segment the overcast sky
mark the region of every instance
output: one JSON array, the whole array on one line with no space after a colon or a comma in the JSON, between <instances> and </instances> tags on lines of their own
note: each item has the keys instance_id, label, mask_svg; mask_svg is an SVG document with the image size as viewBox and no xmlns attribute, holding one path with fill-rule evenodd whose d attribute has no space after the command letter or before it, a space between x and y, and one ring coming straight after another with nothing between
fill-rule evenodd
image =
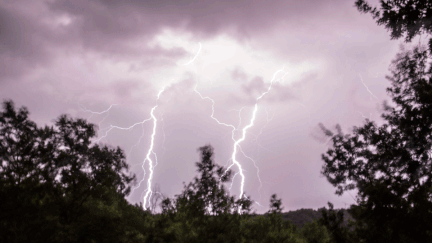
<instances>
[{"instance_id":1,"label":"overcast sky","mask_svg":"<svg viewBox=\"0 0 432 243\"><path fill-rule=\"evenodd\" d=\"M244 191L261 205L254 204L258 213L268 210L270 196L274 193L281 197L285 211L303 208L317 208L325 206L329 200L338 208L354 203L355 192L338 197L334 189L320 173L323 163L321 156L329 147L318 126L320 122L331 129L339 122L344 132L350 133L353 126L361 126L366 116L382 125L380 104L385 100L391 101L384 90L391 84L385 78L389 66L403 40L391 40L383 26L377 26L371 16L359 13L354 6L354 1L341 0L275 1L179 1L175 0L145 1L135 0L115 1L51 0L43 1L21 0L0 0L0 99L13 99L17 106L26 106L31 114L31 118L39 124L52 124L52 120L65 113L98 124L100 142L120 147L125 150L132 171L137 174L138 181L146 179L127 199L133 203L142 202L149 173L148 162L143 166L146 170L145 178L141 167L151 143L154 121L141 122L151 118L151 110L157 105L153 113L157 123L153 150L157 157L152 183L160 185L161 192L171 197L181 192L184 182L188 183L197 174L195 164L199 159L197 148L209 143L215 148L215 162L221 165L230 165L235 142L242 137L242 129L251 122L254 107L257 102L257 111L253 125L248 129L235 158L241 164L245 178ZM241 175L236 175L231 187L231 193L239 196L241 188ZM123 130L116 127L126 128L136 124L131 130ZM270 91L257 101L258 97L268 91L271 85ZM235 173L239 171L237 166L232 166ZM237 129L232 138L232 127Z\"/></svg>"}]
</instances>

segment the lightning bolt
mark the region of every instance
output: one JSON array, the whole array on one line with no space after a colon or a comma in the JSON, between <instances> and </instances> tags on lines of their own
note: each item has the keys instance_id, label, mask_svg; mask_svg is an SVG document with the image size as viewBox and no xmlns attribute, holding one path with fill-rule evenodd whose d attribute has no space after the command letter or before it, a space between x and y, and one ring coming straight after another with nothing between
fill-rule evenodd
<instances>
[{"instance_id":1,"label":"lightning bolt","mask_svg":"<svg viewBox=\"0 0 432 243\"><path fill-rule=\"evenodd\" d=\"M372 95L376 100L379 100L369 89L368 87L364 82L361 75L359 74L362 84L363 84L369 93L370 94L370 98L372 101L372 97L371 99Z\"/></svg>"},{"instance_id":2,"label":"lightning bolt","mask_svg":"<svg viewBox=\"0 0 432 243\"><path fill-rule=\"evenodd\" d=\"M251 141L256 141L257 145L266 150L270 152L274 153L274 151L272 151L269 149L264 147L260 144L258 139L259 137L262 133L265 128L266 128L270 121L272 121L274 117L275 113L275 111L274 110L273 114L271 118L269 118L269 111L268 113L267 108L265 108L266 116L266 124L261 128L259 133L257 134L259 135L256 135L254 140Z\"/></svg>"},{"instance_id":3,"label":"lightning bolt","mask_svg":"<svg viewBox=\"0 0 432 243\"><path fill-rule=\"evenodd\" d=\"M233 163L225 169L225 174L234 165L238 168L238 172L234 176L230 188L231 189L234 178L238 175L240 175L241 179L239 199L241 199L244 195L245 176L243 172L244 170L241 164L237 159L237 154L239 150L244 156L252 161L257 170L257 174L261 185L260 188L262 187L262 183L259 177L259 169L254 160L245 154L241 148L240 144L246 139L246 134L249 129L254 126L258 109L258 103L266 94L270 92L274 81L279 73L283 72L283 68L274 73L269 86L267 90L258 97L257 96L251 118L249 124L244 127L243 126L241 138L235 139L235 131L238 130L234 125L225 123L220 121L214 117L214 111L215 101L208 96L204 96L197 90L198 84L197 81L194 87L194 91L199 95L201 99L206 100L210 100L212 104L211 106L212 110L210 117L214 120L220 125L232 128L231 134L233 135L231 137L234 143L233 146L233 151L229 160ZM199 54L201 50L201 42L200 47L198 52L192 60L184 65L189 65L196 59ZM242 107L239 111L238 110L240 119L238 127L240 126L241 122L241 110L246 107ZM282 76L282 80L285 77L286 73Z\"/></svg>"},{"instance_id":4,"label":"lightning bolt","mask_svg":"<svg viewBox=\"0 0 432 243\"><path fill-rule=\"evenodd\" d=\"M198 90L198 80L193 89L195 93L197 93L201 99L211 101L211 112L210 117L220 125L231 128L231 138L233 142L232 152L229 160L227 161L232 163L226 168L225 173L234 166L238 169L237 173L234 176L230 188L231 190L235 176L239 175L241 180L240 187L239 199L244 198L245 174L241 162L237 159L239 151L244 157L252 161L257 171L257 175L260 183L259 192L262 187L262 182L259 176L259 168L257 165L255 160L245 154L241 146L241 144L245 141L247 133L251 133L248 131L255 125L259 103L262 98L270 92L278 75L282 73L283 75L280 79L283 80L287 73L283 73L284 67L274 73L269 86L266 91L263 92L256 98L251 117L248 124L240 130L241 123L241 111L247 107L242 107L239 111L239 123L237 127L231 124L222 122L215 117L215 101L208 96L203 96ZM125 130L130 130L139 125L143 126L147 122L152 121L152 132L150 138L150 145L145 155L145 159L141 163L142 170L144 174L143 178L139 181L138 185L132 191L140 187L142 183L146 180L147 187L140 196L143 198L143 207L145 211L150 205L150 200L153 194L152 185L154 170L158 163L157 159L157 155L154 151L155 142L158 120L155 115L155 111L159 105L159 100L166 87L165 85L157 94L157 101L155 106L153 106L150 112L150 118L144 120L140 122L135 123L128 127L123 127L111 125L101 130L104 134L98 138L97 142L108 136L109 132L114 129ZM94 115L100 115L109 112L112 107L117 104L112 104L107 110L100 112L93 112L80 105L80 107L83 111L92 113L90 117ZM199 48L195 56L188 62L184 66L194 63L201 51L202 47L201 43L199 43ZM133 148L139 145L144 135L144 129L137 143L132 147L130 152L131 154ZM145 166L148 162L148 177L146 177L146 171ZM269 121L269 115L266 108L267 118L267 124ZM241 135L238 139L238 132L236 135L237 130ZM263 127L258 136L262 133ZM101 122L107 118L105 117ZM261 206L257 201L256 203Z\"/></svg>"},{"instance_id":5,"label":"lightning bolt","mask_svg":"<svg viewBox=\"0 0 432 243\"><path fill-rule=\"evenodd\" d=\"M371 101L373 96L378 102L379 99L370 91L368 87L364 82L361 75L359 73L359 76L363 85L364 85L367 91L368 91L370 95L370 99ZM368 117L364 115L359 111L357 111L362 117L367 119ZM370 114L369 119L370 121L371 119L372 113L368 113Z\"/></svg>"},{"instance_id":6,"label":"lightning bolt","mask_svg":"<svg viewBox=\"0 0 432 243\"><path fill-rule=\"evenodd\" d=\"M232 140L234 141L233 150L230 160L233 161L231 165L226 168L225 174L234 165L238 168L238 172L236 173L234 177L238 174L240 175L241 179L240 191L239 198L242 198L244 194L245 176L243 172L244 170L241 165L241 164L237 159L237 154L238 150L242 151L240 144L246 139L246 134L249 129L254 126L254 123L256 119L256 115L258 108L258 103L266 94L270 92L273 82L278 74L284 70L282 69L275 72L271 81L270 85L267 90L260 95L256 100L251 118L249 124L245 126L242 130L242 135L239 139L235 139L235 135L236 127L233 125L224 123L220 121L214 117L214 109L215 101L208 96L204 97L197 89L198 82L195 86L194 91L203 99L209 99L212 103L212 109L211 118L216 121L219 125L223 125L232 128ZM243 153L247 158L251 159L251 158L247 156ZM257 167L254 160L252 159L255 165ZM241 112L242 108L239 112ZM259 174L259 169L258 172Z\"/></svg>"},{"instance_id":7,"label":"lightning bolt","mask_svg":"<svg viewBox=\"0 0 432 243\"><path fill-rule=\"evenodd\" d=\"M260 191L262 187L262 183L261 179L259 175L259 168L256 164L255 160L245 154L243 150L242 151L241 147L239 147L241 152L243 155L244 156L249 159L253 162L254 166L255 167L257 171L257 175L260 185L258 189L258 192L260 196L260 201L261 199L261 195Z\"/></svg>"},{"instance_id":8,"label":"lightning bolt","mask_svg":"<svg viewBox=\"0 0 432 243\"><path fill-rule=\"evenodd\" d=\"M112 107L117 105L119 104L115 104L109 105L111 106L107 109L101 112L95 112L87 109L81 104L77 103L81 110L83 110L85 112L90 112L92 114L89 118L88 116L88 119L93 115L95 114L100 115L104 113L105 113L109 112Z\"/></svg>"},{"instance_id":9,"label":"lightning bolt","mask_svg":"<svg viewBox=\"0 0 432 243\"><path fill-rule=\"evenodd\" d=\"M110 125L106 128L100 130L105 131L103 136L99 136L96 142L100 142L100 140L107 137L110 131L114 129L125 130L130 130L139 125L143 125L147 122L151 120L153 121L153 126L152 133L150 139L150 145L144 160L141 164L144 174L143 178L140 181L136 187L132 189L132 193L136 189L140 187L142 182L145 181L146 172L145 171L145 165L148 161L149 175L147 181L147 189L145 190L145 194L143 198L143 207L145 211L147 209L147 201L150 205L150 198L152 194L152 190L151 188L154 168L157 164L157 156L154 150L154 140L155 140L157 124L158 120L155 115L154 112L158 106L158 104L151 109L150 114L150 118L144 120L140 122L135 123L128 127L123 127L112 125ZM112 104L107 110L100 112L96 112L86 109L84 106L80 105L81 110L85 112L89 112L93 115L98 115L106 113L117 104ZM163 86L161 90L157 93L157 102L165 90L166 86ZM137 146L140 142L144 135L143 132L138 141L131 149L130 154L133 148ZM152 153L155 160L153 161L151 157Z\"/></svg>"},{"instance_id":10,"label":"lightning bolt","mask_svg":"<svg viewBox=\"0 0 432 243\"><path fill-rule=\"evenodd\" d=\"M147 191L144 197L143 198L143 207L145 211L147 209L146 204L147 198L150 205L150 198L152 194L151 186L152 184L153 172L154 170L153 161L150 156L152 153L155 157L156 166L157 164L157 157L156 152L155 154L153 150L154 144L154 140L156 133L157 121L158 121L154 114L154 110L159 106L157 105L152 108L152 109L150 113L151 115L151 119L153 119L153 129L151 137L151 141L150 146L146 155L146 159L143 162L143 166L142 164L143 168L146 161L150 162L149 163L149 172L150 170L149 176L147 182ZM161 95L164 91L166 87L165 85L159 92L157 96L158 101Z\"/></svg>"},{"instance_id":11,"label":"lightning bolt","mask_svg":"<svg viewBox=\"0 0 432 243\"><path fill-rule=\"evenodd\" d=\"M359 111L357 111L362 117L367 119L368 117L370 121L371 119L371 117L372 113L368 113L371 115L369 117L362 115L364 114Z\"/></svg>"},{"instance_id":12,"label":"lightning bolt","mask_svg":"<svg viewBox=\"0 0 432 243\"><path fill-rule=\"evenodd\" d=\"M277 74L283 71L283 67L282 69L275 72L271 81L270 85L267 90L268 91L263 92L256 100L251 118L249 124L242 129L242 134L241 138L237 139L234 144L233 147L233 152L231 158L231 159L233 163L228 167L226 171L228 171L231 167L235 165L238 167L240 176L241 176L241 184L239 198L243 198L245 175L244 177L242 166L236 158L238 149L241 149L240 145L245 139L247 130L253 126L256 119L256 115L258 108L258 104L259 100L263 98L267 93L269 93L272 87L273 82L275 79Z\"/></svg>"},{"instance_id":13,"label":"lightning bolt","mask_svg":"<svg viewBox=\"0 0 432 243\"><path fill-rule=\"evenodd\" d=\"M96 142L100 142L100 140L107 137L109 132L114 129L125 130L130 130L136 126L138 125L142 125L146 122L152 119L150 118L147 119L140 122L138 122L128 127L122 127L111 125L108 127L104 129L101 129L101 131L106 130L105 135L104 135L96 140Z\"/></svg>"},{"instance_id":14,"label":"lightning bolt","mask_svg":"<svg viewBox=\"0 0 432 243\"><path fill-rule=\"evenodd\" d=\"M84 112L89 112L92 114L87 118L88 120L94 115L100 115L106 113L108 114L98 123L98 126L100 127L102 122L107 118L112 107L117 105L119 104L113 104L107 109L103 111L99 112L95 112L87 109L84 105L77 103L80 109Z\"/></svg>"},{"instance_id":15,"label":"lightning bolt","mask_svg":"<svg viewBox=\"0 0 432 243\"><path fill-rule=\"evenodd\" d=\"M188 65L194 62L195 60L198 56L201 50L201 43L199 43L199 49L197 53L192 60L191 59L188 63L184 64L184 66Z\"/></svg>"}]
</instances>

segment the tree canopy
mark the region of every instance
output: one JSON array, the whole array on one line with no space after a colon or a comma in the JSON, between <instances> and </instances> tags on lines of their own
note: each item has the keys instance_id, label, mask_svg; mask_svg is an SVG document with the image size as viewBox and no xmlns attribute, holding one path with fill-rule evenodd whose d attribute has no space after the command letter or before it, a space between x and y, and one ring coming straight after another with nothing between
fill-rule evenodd
<instances>
[{"instance_id":1,"label":"tree canopy","mask_svg":"<svg viewBox=\"0 0 432 243\"><path fill-rule=\"evenodd\" d=\"M385 28L391 31L391 39L397 39L405 35L405 41L410 42L414 36L424 33L432 33L432 0L380 0L381 9L372 6L364 0L356 0L355 4L358 10L363 13L371 13L372 17L376 20L378 25L385 25Z\"/></svg>"},{"instance_id":2,"label":"tree canopy","mask_svg":"<svg viewBox=\"0 0 432 243\"><path fill-rule=\"evenodd\" d=\"M390 107L385 101L383 105L386 112L381 116L387 122L381 126L377 126L375 122L367 120L363 127L354 127L353 134L344 135L339 125L335 126L338 131L336 135L321 125L325 133L332 137L333 145L321 158L325 161L322 171L330 183L337 187L336 193L340 195L346 191L354 189L358 189L357 204L351 207L351 213L356 221L356 233L368 242L420 242L425 240L432 241L432 162L431 158L432 134L432 69L427 62L428 54L426 48L417 45L413 50L402 50L391 64L391 75L386 78L393 84L387 91L398 107Z\"/></svg>"},{"instance_id":3,"label":"tree canopy","mask_svg":"<svg viewBox=\"0 0 432 243\"><path fill-rule=\"evenodd\" d=\"M213 160L214 150L209 144L198 149L201 160L196 163L198 175L192 182L184 186L183 191L171 199L165 197L161 204L162 214L144 210L141 205L132 205L125 199L134 183L136 176L128 172L128 168L123 151L119 148L112 148L105 145L92 143L96 127L82 119L74 119L62 114L56 121L54 126L39 127L28 118L29 113L25 107L16 110L12 101L5 101L0 116L0 156L1 160L0 175L0 241L6 242L189 242L329 242L327 228L315 222L307 223L300 232L289 222L282 219L282 201L274 194L270 200L270 209L266 215L257 215L251 211L252 200L247 197L235 199L223 185L232 179L232 172L216 164Z\"/></svg>"},{"instance_id":4,"label":"tree canopy","mask_svg":"<svg viewBox=\"0 0 432 243\"><path fill-rule=\"evenodd\" d=\"M384 25L386 29L390 31L391 39L398 39L405 36L405 42L411 42L414 37L421 34L432 34L432 0L380 0L381 8L373 7L365 0L356 0L355 5L360 12L365 13L370 13L376 21L378 25ZM432 37L429 40L429 48L431 54L432 52Z\"/></svg>"},{"instance_id":5,"label":"tree canopy","mask_svg":"<svg viewBox=\"0 0 432 243\"><path fill-rule=\"evenodd\" d=\"M390 67L391 75L385 77L393 84L387 91L397 107L392 107L383 101L384 113L381 117L386 121L381 127L367 119L363 127L354 127L353 134L343 134L341 127L336 125L337 135L319 123L325 135L330 137L334 145L321 157L324 161L322 172L330 183L337 188L336 194L340 195L349 190L357 189L357 204L351 206L349 211L354 219L349 229L340 226L343 216L332 212L332 204L329 210L325 210L321 222L330 231L333 241L340 242L432 242L432 137L432 72L431 63L427 61L432 53L432 38L429 42L429 54L426 48L420 44L407 51L403 46ZM361 13L371 13L379 25L383 25L390 30L392 39L397 39L405 35L405 42L410 42L416 35L424 33L431 34L432 18L432 1L417 1L411 0L403 1L393 0L387 1L381 0L381 9L373 8L364 0L357 0L355 5Z\"/></svg>"},{"instance_id":6,"label":"tree canopy","mask_svg":"<svg viewBox=\"0 0 432 243\"><path fill-rule=\"evenodd\" d=\"M4 110L0 114L0 157L1 161L0 174L0 207L2 212L0 218L0 236L3 242L31 242L43 239L47 241L88 242L109 237L116 239L123 239L127 233L127 229L117 226L113 220L119 217L118 213L108 213L119 204L127 205L123 198L129 193L131 184L136 176L127 173L128 168L123 151L119 148L109 148L105 146L92 145L90 140L95 134L94 126L80 119L74 120L65 115L60 116L55 122L55 126L39 128L36 124L28 119L28 112L26 108L22 108L16 111L12 101L6 101L3 105Z\"/></svg>"}]
</instances>

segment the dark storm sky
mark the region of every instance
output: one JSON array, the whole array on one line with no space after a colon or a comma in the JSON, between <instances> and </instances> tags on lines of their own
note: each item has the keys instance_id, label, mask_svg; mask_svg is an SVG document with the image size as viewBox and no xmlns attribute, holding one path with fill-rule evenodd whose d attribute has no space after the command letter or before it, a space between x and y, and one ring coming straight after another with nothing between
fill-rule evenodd
<instances>
[{"instance_id":1,"label":"dark storm sky","mask_svg":"<svg viewBox=\"0 0 432 243\"><path fill-rule=\"evenodd\" d=\"M155 168L152 184L159 184L162 192L171 197L182 190L182 182L189 182L196 174L195 163L199 158L196 148L209 143L215 148L215 161L222 165L229 165L234 143L230 127L219 125L212 117L212 102L208 99L202 99L194 89L214 100L214 118L239 129L234 134L234 139L240 139L242 128L249 124L256 99L270 86L274 74L283 68L273 81L271 90L259 101L254 126L247 130L246 137L236 158L244 169L245 180L244 191L264 207L255 205L258 212L267 211L270 194L278 193L286 210L324 207L329 200L338 208L355 202L350 195L336 196L333 188L319 172L323 163L321 156L328 148L318 127L319 122L330 128L339 123L345 132L350 132L353 126L361 126L366 116L381 124L379 104L389 99L384 89L390 85L385 78L390 63L399 49L400 40L390 40L389 33L368 15L360 14L354 6L354 1L339 0L317 1L178 1L171 0L153 1L52 0L48 1L14 0L1 0L0 5L0 99L13 99L18 106L27 106L31 113L31 118L40 124L52 124L53 119L64 113L83 118L99 125L101 138L111 126L128 127L149 118L151 109L158 104L154 113L158 120L154 146L158 164ZM113 128L100 142L122 147L128 155L128 161L140 180L144 178L141 165L149 148L153 123L150 121L127 130ZM133 203L141 201L147 179L127 198ZM240 175L233 180L231 192L238 195L240 190ZM165 86L165 90L157 100L157 93ZM105 112L112 104L117 104ZM145 167L148 176L148 163Z\"/></svg>"}]
</instances>

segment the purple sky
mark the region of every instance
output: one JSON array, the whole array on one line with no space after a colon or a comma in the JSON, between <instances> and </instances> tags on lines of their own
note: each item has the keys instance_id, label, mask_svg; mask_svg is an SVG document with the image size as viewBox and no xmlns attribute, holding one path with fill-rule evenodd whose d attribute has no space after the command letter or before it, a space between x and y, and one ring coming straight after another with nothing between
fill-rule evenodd
<instances>
[{"instance_id":1,"label":"purple sky","mask_svg":"<svg viewBox=\"0 0 432 243\"><path fill-rule=\"evenodd\" d=\"M64 113L87 119L100 127L99 136L103 137L111 126L126 127L150 118L151 109L157 104L154 114L158 121L153 151L157 154L158 165L154 169L153 184L159 184L161 192L171 197L181 192L183 185L197 175L195 164L199 159L197 148L209 143L215 148L215 161L222 165L229 165L234 143L231 137L231 128L218 124L212 117L212 102L208 99L202 99L194 89L214 100L214 118L238 128L233 139L240 139L242 129L250 122L256 99L269 88L274 74L283 68L273 80L272 89L259 101L254 126L247 130L246 138L240 145L247 158L239 151L236 158L243 168L245 177L244 191L264 207L254 205L257 212L267 211L271 194L276 193L281 197L285 211L303 208L320 208L330 201L339 209L355 202L349 193L339 197L334 194L335 190L319 172L323 163L321 156L328 148L318 126L319 121L331 129L339 122L344 132L351 132L353 126L361 126L366 116L382 125L380 105L384 99L390 101L385 90L390 84L385 78L390 63L399 49L400 40L391 40L383 26L377 26L370 15L360 14L354 6L354 1L339 0L317 1L176 1L172 0L150 1L129 0L117 1L48 0L44 1L20 0L2 0L0 4L0 99L13 99L18 106L27 106L31 114L31 118L40 124L51 124L53 119ZM139 180L143 179L142 164L150 145L153 123L149 121L130 130L112 129L100 142L122 147L128 155L128 161ZM141 202L149 173L146 163L146 181L127 198L133 203ZM240 175L233 180L231 192L237 196L240 192ZM166 89L157 100L158 93L164 85ZM113 104L117 104L103 114Z\"/></svg>"}]
</instances>

